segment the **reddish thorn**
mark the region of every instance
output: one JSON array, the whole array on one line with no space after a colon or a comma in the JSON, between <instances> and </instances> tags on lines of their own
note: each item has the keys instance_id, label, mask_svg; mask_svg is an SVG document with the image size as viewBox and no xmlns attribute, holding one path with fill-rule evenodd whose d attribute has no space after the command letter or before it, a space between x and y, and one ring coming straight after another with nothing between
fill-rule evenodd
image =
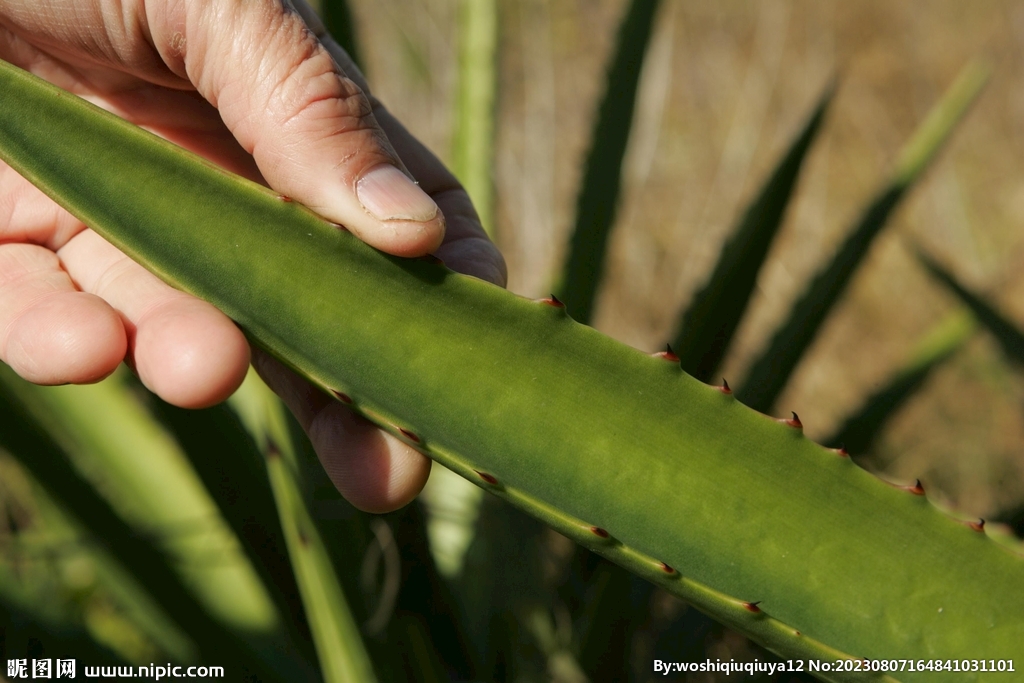
<instances>
[{"instance_id":1,"label":"reddish thorn","mask_svg":"<svg viewBox=\"0 0 1024 683\"><path fill-rule=\"evenodd\" d=\"M332 390L332 392L337 399L343 403L348 405L352 405L353 401L351 397L344 393L337 391Z\"/></svg>"},{"instance_id":2,"label":"reddish thorn","mask_svg":"<svg viewBox=\"0 0 1024 683\"><path fill-rule=\"evenodd\" d=\"M278 195L278 199L283 202L288 203L292 202L292 198L286 195L281 194L283 195Z\"/></svg>"},{"instance_id":3,"label":"reddish thorn","mask_svg":"<svg viewBox=\"0 0 1024 683\"><path fill-rule=\"evenodd\" d=\"M417 435L412 432L408 430L403 428L399 428L399 432L407 438L412 441L416 443L421 443L421 439Z\"/></svg>"},{"instance_id":4,"label":"reddish thorn","mask_svg":"<svg viewBox=\"0 0 1024 683\"><path fill-rule=\"evenodd\" d=\"M561 301L553 294L549 298L541 299L540 302L556 308L565 308L565 304Z\"/></svg>"},{"instance_id":5,"label":"reddish thorn","mask_svg":"<svg viewBox=\"0 0 1024 683\"><path fill-rule=\"evenodd\" d=\"M330 225L335 228L341 231L348 232L349 232L348 228L343 225L339 223L334 222L330 222Z\"/></svg>"},{"instance_id":6,"label":"reddish thorn","mask_svg":"<svg viewBox=\"0 0 1024 683\"><path fill-rule=\"evenodd\" d=\"M921 482L920 479L917 479L914 485L910 486L902 487L907 491L915 495L924 495L925 491Z\"/></svg>"},{"instance_id":7,"label":"reddish thorn","mask_svg":"<svg viewBox=\"0 0 1024 683\"><path fill-rule=\"evenodd\" d=\"M730 386L725 378L723 378L723 385L717 388L724 394L729 395L733 393Z\"/></svg>"},{"instance_id":8,"label":"reddish thorn","mask_svg":"<svg viewBox=\"0 0 1024 683\"><path fill-rule=\"evenodd\" d=\"M427 254L420 257L420 260L429 263L444 266L444 262L438 257L432 254Z\"/></svg>"},{"instance_id":9,"label":"reddish thorn","mask_svg":"<svg viewBox=\"0 0 1024 683\"><path fill-rule=\"evenodd\" d=\"M676 570L665 562L660 562L659 565L662 571L667 574L672 575L676 573Z\"/></svg>"},{"instance_id":10,"label":"reddish thorn","mask_svg":"<svg viewBox=\"0 0 1024 683\"><path fill-rule=\"evenodd\" d=\"M610 535L608 531L600 527L595 526L591 526L590 531L595 535L601 538L607 539Z\"/></svg>"},{"instance_id":11,"label":"reddish thorn","mask_svg":"<svg viewBox=\"0 0 1024 683\"><path fill-rule=\"evenodd\" d=\"M984 532L985 521L984 519L980 519L976 522L971 521L966 523L970 528L977 532Z\"/></svg>"},{"instance_id":12,"label":"reddish thorn","mask_svg":"<svg viewBox=\"0 0 1024 683\"><path fill-rule=\"evenodd\" d=\"M743 607L750 612L755 613L759 613L762 611L759 606L762 601L756 601L754 602L744 602Z\"/></svg>"},{"instance_id":13,"label":"reddish thorn","mask_svg":"<svg viewBox=\"0 0 1024 683\"><path fill-rule=\"evenodd\" d=\"M672 349L671 345L666 344L666 350L654 353L653 356L659 358L672 362L678 363L680 360L677 354Z\"/></svg>"},{"instance_id":14,"label":"reddish thorn","mask_svg":"<svg viewBox=\"0 0 1024 683\"><path fill-rule=\"evenodd\" d=\"M803 636L802 635L802 633L798 630L794 630L793 635L799 637Z\"/></svg>"},{"instance_id":15,"label":"reddish thorn","mask_svg":"<svg viewBox=\"0 0 1024 683\"><path fill-rule=\"evenodd\" d=\"M483 472L476 470L474 470L483 481L490 485L494 486L498 485L498 481L496 477L488 473Z\"/></svg>"},{"instance_id":16,"label":"reddish thorn","mask_svg":"<svg viewBox=\"0 0 1024 683\"><path fill-rule=\"evenodd\" d=\"M792 418L786 419L779 419L778 421L791 427L797 429L802 429L803 425L796 412L792 412Z\"/></svg>"},{"instance_id":17,"label":"reddish thorn","mask_svg":"<svg viewBox=\"0 0 1024 683\"><path fill-rule=\"evenodd\" d=\"M832 450L840 457L849 457L849 453L843 444L838 447Z\"/></svg>"}]
</instances>

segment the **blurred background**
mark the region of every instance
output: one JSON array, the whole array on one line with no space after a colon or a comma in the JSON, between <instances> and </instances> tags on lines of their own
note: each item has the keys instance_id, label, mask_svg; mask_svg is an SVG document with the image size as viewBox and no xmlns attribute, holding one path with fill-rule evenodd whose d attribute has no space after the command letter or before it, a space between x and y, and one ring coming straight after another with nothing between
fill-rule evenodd
<instances>
[{"instance_id":1,"label":"blurred background","mask_svg":"<svg viewBox=\"0 0 1024 683\"><path fill-rule=\"evenodd\" d=\"M797 191L723 373L735 385L820 264L824 264L891 169L899 148L967 62L978 55L991 59L995 70L987 88L924 179L905 199L777 404L780 415L797 410L810 438L823 438L904 363L919 337L958 303L923 272L907 245L915 240L1013 319L1024 322L1024 61L1024 5L1010 1L866 2L667 0L660 7L640 86L611 253L593 324L604 332L641 349L655 351L673 336L678 313L708 275L728 232L833 78L839 91L801 175ZM583 161L619 20L627 4L621 0L519 0L501 3L495 178L497 240L510 266L510 289L530 297L551 292L570 231ZM862 461L900 481L921 478L933 494L970 514L988 517L1024 501L1024 381L987 335L979 334L933 374L922 389L891 421L873 455ZM458 49L457 0L352 0L361 51L371 86L390 109L443 159L451 159Z\"/></svg>"}]
</instances>

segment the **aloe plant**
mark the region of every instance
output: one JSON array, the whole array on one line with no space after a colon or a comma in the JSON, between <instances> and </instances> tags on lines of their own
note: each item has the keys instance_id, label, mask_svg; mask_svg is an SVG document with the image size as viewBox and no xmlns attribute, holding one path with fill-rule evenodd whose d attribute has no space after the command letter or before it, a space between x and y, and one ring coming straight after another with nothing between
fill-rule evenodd
<instances>
[{"instance_id":1,"label":"aloe plant","mask_svg":"<svg viewBox=\"0 0 1024 683\"><path fill-rule=\"evenodd\" d=\"M742 405L723 387L708 386L684 374L674 354L644 355L571 320L558 300L528 301L428 260L402 260L376 252L329 222L269 191L212 166L12 67L0 68L4 116L0 131L0 157L121 249L176 286L212 301L242 325L250 339L370 419L457 473L786 657L822 660L879 659L1008 659L1024 641L1022 562L1019 551L986 539L983 523L954 520L928 504L919 485L891 486L853 465L845 455L805 440L798 419L776 421ZM878 673L838 670L817 673L825 680L933 680L928 671ZM1000 680L998 673L967 673L962 680Z\"/></svg>"}]
</instances>

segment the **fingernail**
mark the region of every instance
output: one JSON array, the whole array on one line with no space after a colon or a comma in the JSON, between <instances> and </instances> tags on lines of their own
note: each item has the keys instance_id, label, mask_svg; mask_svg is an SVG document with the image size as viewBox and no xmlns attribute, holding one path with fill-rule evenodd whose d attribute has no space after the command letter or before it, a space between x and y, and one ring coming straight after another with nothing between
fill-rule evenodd
<instances>
[{"instance_id":1,"label":"fingernail","mask_svg":"<svg viewBox=\"0 0 1024 683\"><path fill-rule=\"evenodd\" d=\"M384 221L400 220L421 222L433 219L438 214L438 207L429 196L397 168L389 164L382 164L369 171L356 183L356 193L358 199L366 211L379 220Z\"/></svg>"}]
</instances>

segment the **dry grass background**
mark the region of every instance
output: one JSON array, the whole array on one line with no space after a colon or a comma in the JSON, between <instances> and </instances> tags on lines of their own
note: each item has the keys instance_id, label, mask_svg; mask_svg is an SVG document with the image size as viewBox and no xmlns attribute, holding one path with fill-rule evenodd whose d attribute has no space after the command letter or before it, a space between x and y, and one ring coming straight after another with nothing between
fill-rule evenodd
<instances>
[{"instance_id":1,"label":"dry grass background","mask_svg":"<svg viewBox=\"0 0 1024 683\"><path fill-rule=\"evenodd\" d=\"M996 67L990 84L943 154L893 218L778 404L781 411L798 411L811 438L822 438L905 361L916 340L957 304L922 273L905 244L915 239L946 261L968 284L987 292L1024 327L1024 43L1024 4L1008 1L816 1L665 0L643 75L618 221L595 324L605 332L637 347L654 351L670 338L679 310L705 278L739 211L772 167L831 78L841 84L822 135L804 168L796 197L723 373L736 384L811 275L833 250L888 171L900 146L966 62L987 54ZM531 296L547 294L559 266L572 217L581 164L623 0L506 0L501 7L501 73L496 170L498 240L510 265L510 289ZM917 477L969 513L986 516L1024 501L1024 380L983 333L929 379L923 391L892 423L870 464L904 480ZM449 156L457 59L455 0L353 0L367 72L378 94L442 159Z\"/></svg>"}]
</instances>

